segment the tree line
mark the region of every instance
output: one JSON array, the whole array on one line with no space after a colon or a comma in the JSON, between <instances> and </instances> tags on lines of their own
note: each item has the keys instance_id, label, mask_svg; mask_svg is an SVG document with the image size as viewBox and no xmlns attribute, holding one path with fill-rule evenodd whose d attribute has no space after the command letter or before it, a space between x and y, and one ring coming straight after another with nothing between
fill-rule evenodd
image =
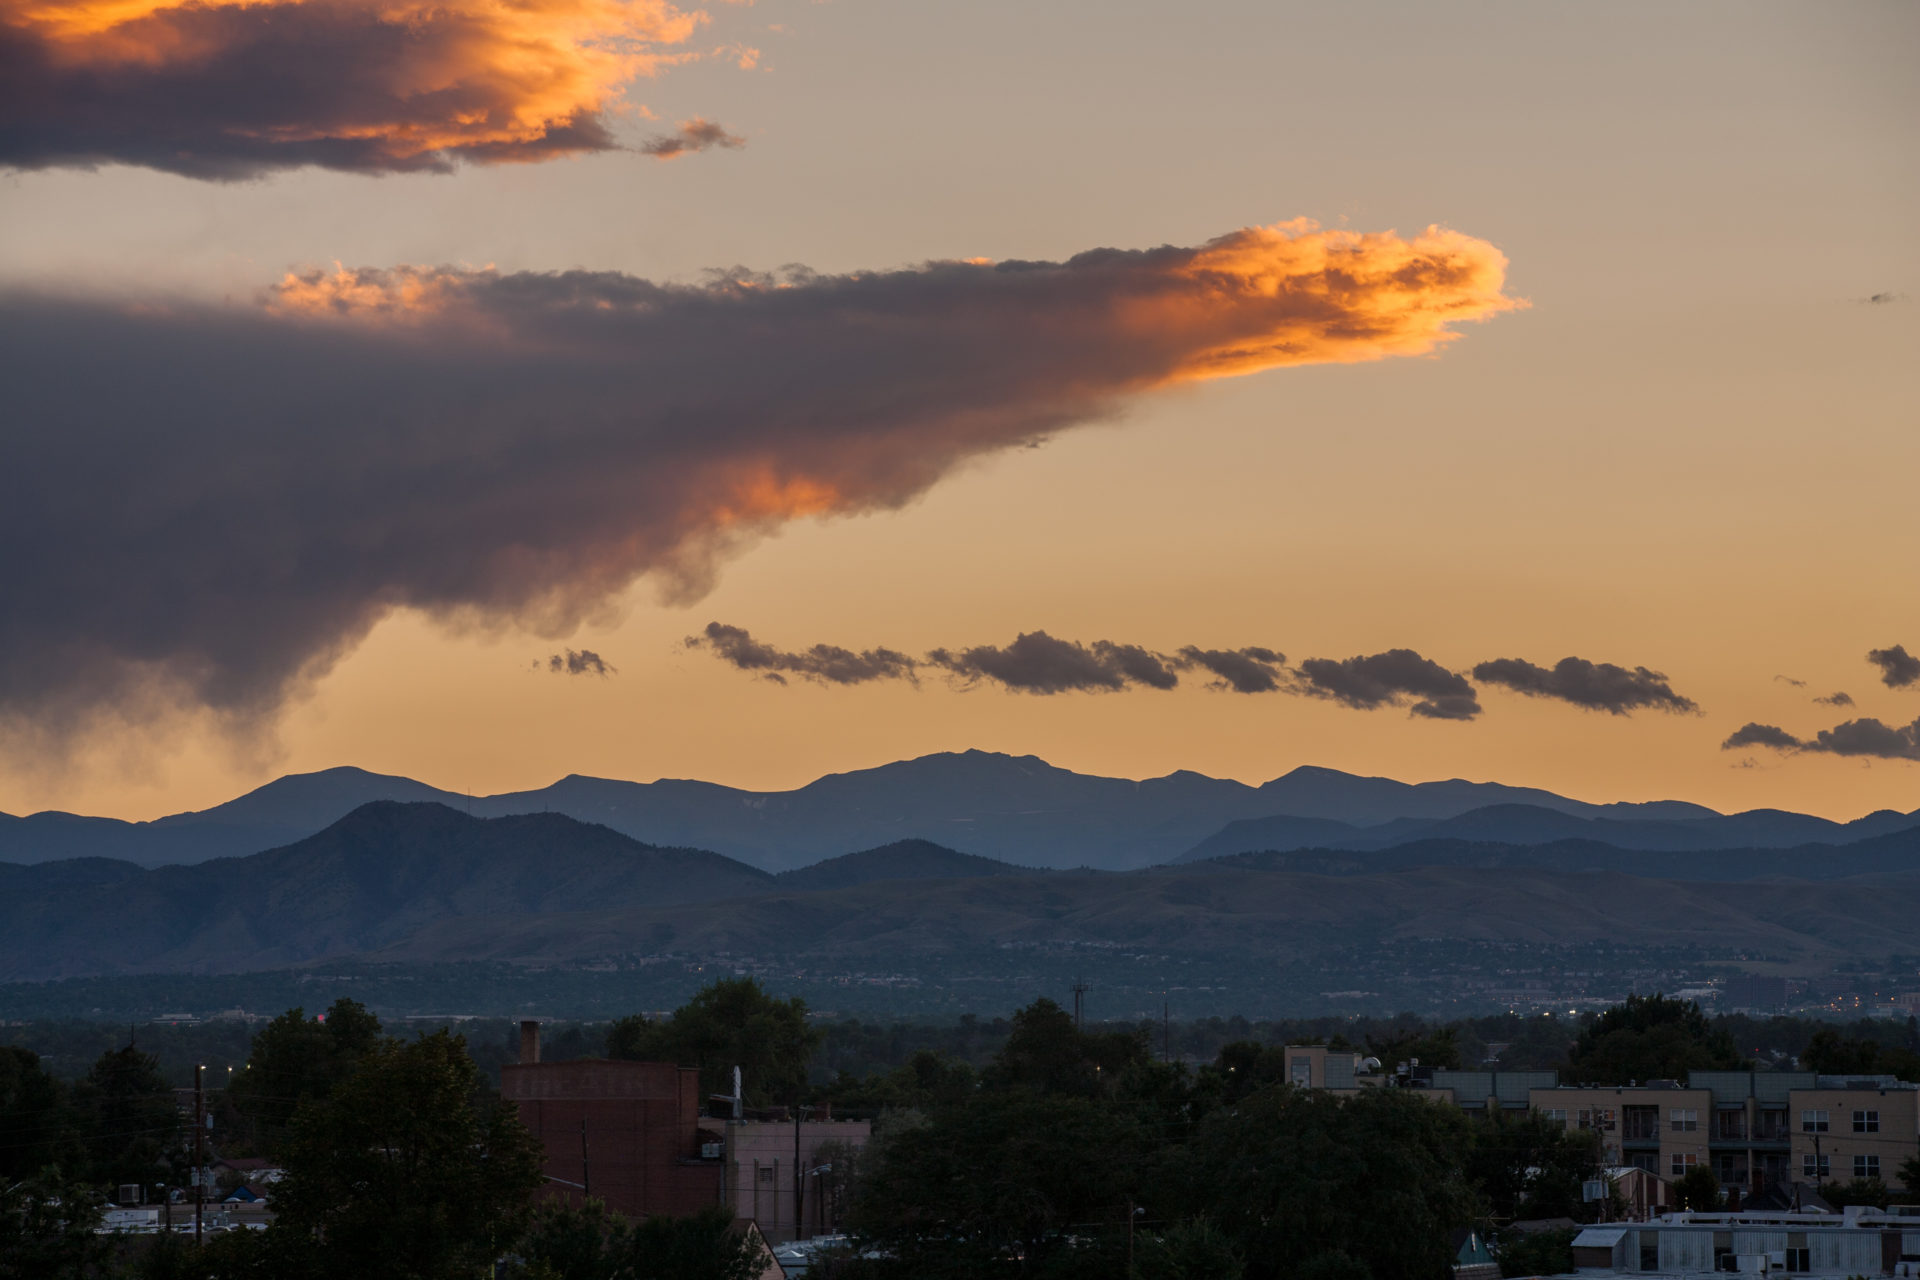
<instances>
[{"instance_id":1,"label":"tree line","mask_svg":"<svg viewBox=\"0 0 1920 1280\"><path fill-rule=\"evenodd\" d=\"M1165 1026L1082 1026L1043 998L1003 1022L957 1027L979 1053L918 1046L894 1064L822 1077L817 1065L833 1029L811 1024L802 1001L774 999L749 978L713 983L669 1016L615 1021L597 1046L606 1056L698 1066L706 1093L724 1092L740 1066L750 1106L822 1105L877 1118L872 1144L837 1156L834 1184L857 1242L819 1274L861 1280L899 1275L1347 1280L1440 1280L1450 1274L1453 1231L1526 1218L1588 1219L1619 1208L1581 1198L1601 1159L1596 1137L1528 1114L1480 1118L1387 1086L1344 1099L1291 1087L1279 1043L1240 1038L1199 1063L1174 1060ZM724 1212L631 1224L595 1205L569 1210L539 1205L541 1150L488 1080L478 1047L447 1030L399 1038L353 1000L339 1000L320 1018L294 1008L253 1034L245 1061L211 1098L214 1141L223 1155L266 1155L286 1171L271 1193L272 1228L221 1234L201 1248L168 1236L127 1244L94 1233L105 1189L124 1183L186 1185L191 1159L176 1098L153 1054L132 1045L105 1051L82 1079L61 1080L21 1046L0 1049L0 1277L142 1277L150 1280L501 1275L509 1280L745 1280L754 1258ZM1731 1031L1688 1002L1637 997L1584 1021L1564 1053L1566 1078L1614 1084L1747 1064ZM1298 1037L1395 1061L1461 1065L1459 1028L1400 1022ZM1829 1031L1809 1035L1803 1064L1844 1074L1905 1066L1905 1046ZM1502 1258L1531 1273L1557 1269L1565 1240L1545 1237ZM1685 1204L1709 1208L1719 1189L1708 1171L1679 1188ZM1830 1190L1885 1201L1885 1187ZM1920 1162L1909 1162L1908 1189L1920 1194Z\"/></svg>"}]
</instances>

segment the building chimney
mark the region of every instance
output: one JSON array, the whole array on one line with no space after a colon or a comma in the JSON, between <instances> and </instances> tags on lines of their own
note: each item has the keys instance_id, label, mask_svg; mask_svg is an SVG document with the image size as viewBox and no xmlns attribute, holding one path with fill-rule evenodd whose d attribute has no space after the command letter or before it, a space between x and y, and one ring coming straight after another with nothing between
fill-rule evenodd
<instances>
[{"instance_id":1,"label":"building chimney","mask_svg":"<svg viewBox=\"0 0 1920 1280\"><path fill-rule=\"evenodd\" d=\"M519 1063L524 1064L537 1064L540 1060L540 1023L536 1020L522 1020L520 1024L520 1048Z\"/></svg>"}]
</instances>

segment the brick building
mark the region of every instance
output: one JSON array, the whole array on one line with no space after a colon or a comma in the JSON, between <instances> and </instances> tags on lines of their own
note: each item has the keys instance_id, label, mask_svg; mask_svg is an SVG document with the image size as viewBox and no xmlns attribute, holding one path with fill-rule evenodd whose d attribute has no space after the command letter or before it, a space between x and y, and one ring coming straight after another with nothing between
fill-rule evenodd
<instances>
[{"instance_id":1,"label":"brick building","mask_svg":"<svg viewBox=\"0 0 1920 1280\"><path fill-rule=\"evenodd\" d=\"M501 1096L516 1105L521 1120L545 1147L546 1197L577 1204L590 1194L616 1211L637 1217L659 1214L686 1214L721 1203L722 1166L718 1132L703 1134L700 1125L699 1071L670 1064L588 1059L557 1063L539 1062L538 1023L522 1023L521 1062L502 1067Z\"/></svg>"}]
</instances>

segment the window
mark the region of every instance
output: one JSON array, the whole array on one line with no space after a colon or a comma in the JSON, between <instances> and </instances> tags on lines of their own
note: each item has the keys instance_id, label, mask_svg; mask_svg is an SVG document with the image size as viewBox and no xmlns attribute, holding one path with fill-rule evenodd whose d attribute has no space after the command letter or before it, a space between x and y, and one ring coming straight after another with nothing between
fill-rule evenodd
<instances>
[{"instance_id":1,"label":"window","mask_svg":"<svg viewBox=\"0 0 1920 1280\"><path fill-rule=\"evenodd\" d=\"M1858 1179L1878 1179L1880 1175L1880 1163L1878 1155L1856 1155L1853 1159L1854 1177Z\"/></svg>"},{"instance_id":2,"label":"window","mask_svg":"<svg viewBox=\"0 0 1920 1280\"><path fill-rule=\"evenodd\" d=\"M1290 1060L1290 1079L1292 1084L1297 1087L1304 1088L1310 1087L1311 1059L1306 1057L1297 1057Z\"/></svg>"},{"instance_id":3,"label":"window","mask_svg":"<svg viewBox=\"0 0 1920 1280\"><path fill-rule=\"evenodd\" d=\"M1564 1125L1567 1118L1567 1113L1565 1109L1550 1109L1541 1109L1540 1114L1550 1121Z\"/></svg>"},{"instance_id":4,"label":"window","mask_svg":"<svg viewBox=\"0 0 1920 1280\"><path fill-rule=\"evenodd\" d=\"M1824 1154L1819 1155L1805 1154L1802 1158L1802 1176L1809 1180L1822 1181L1829 1180L1831 1157Z\"/></svg>"},{"instance_id":5,"label":"window","mask_svg":"<svg viewBox=\"0 0 1920 1280\"><path fill-rule=\"evenodd\" d=\"M1644 1152L1631 1154L1630 1161L1632 1167L1651 1173L1657 1174L1658 1160L1657 1154Z\"/></svg>"},{"instance_id":6,"label":"window","mask_svg":"<svg viewBox=\"0 0 1920 1280\"><path fill-rule=\"evenodd\" d=\"M1810 1261L1810 1248L1802 1246L1789 1246L1785 1251L1785 1270L1791 1272L1806 1272L1811 1270Z\"/></svg>"},{"instance_id":7,"label":"window","mask_svg":"<svg viewBox=\"0 0 1920 1280\"><path fill-rule=\"evenodd\" d=\"M1854 1110L1852 1114L1852 1128L1854 1133L1879 1133L1879 1114L1877 1110Z\"/></svg>"},{"instance_id":8,"label":"window","mask_svg":"<svg viewBox=\"0 0 1920 1280\"><path fill-rule=\"evenodd\" d=\"M757 1170L758 1180L762 1183L773 1183L775 1175L775 1168L772 1166L760 1166Z\"/></svg>"},{"instance_id":9,"label":"window","mask_svg":"<svg viewBox=\"0 0 1920 1280\"><path fill-rule=\"evenodd\" d=\"M1829 1113L1826 1109L1819 1110L1802 1110L1802 1131L1810 1133L1824 1133L1829 1131Z\"/></svg>"},{"instance_id":10,"label":"window","mask_svg":"<svg viewBox=\"0 0 1920 1280\"><path fill-rule=\"evenodd\" d=\"M1686 1154L1675 1154L1671 1156L1671 1176L1675 1178L1681 1178L1698 1164L1698 1155L1688 1153Z\"/></svg>"},{"instance_id":11,"label":"window","mask_svg":"<svg viewBox=\"0 0 1920 1280\"><path fill-rule=\"evenodd\" d=\"M1671 1129L1675 1132L1695 1132L1698 1128L1698 1109L1686 1109L1672 1108L1670 1112Z\"/></svg>"}]
</instances>

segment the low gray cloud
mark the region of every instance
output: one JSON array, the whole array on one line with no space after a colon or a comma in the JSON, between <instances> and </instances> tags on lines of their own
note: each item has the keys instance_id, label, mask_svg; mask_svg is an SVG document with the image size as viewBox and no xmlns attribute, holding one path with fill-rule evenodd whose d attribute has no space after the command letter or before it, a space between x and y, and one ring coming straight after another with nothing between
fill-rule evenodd
<instances>
[{"instance_id":1,"label":"low gray cloud","mask_svg":"<svg viewBox=\"0 0 1920 1280\"><path fill-rule=\"evenodd\" d=\"M977 646L958 650L936 649L927 655L928 664L944 668L966 681L990 680L1012 690L1045 695L1073 691L1118 691L1132 684L1163 690L1175 687L1178 681L1161 656L1135 646L1098 641L1090 645L1058 639L1041 630L1021 634L1007 646Z\"/></svg>"},{"instance_id":2,"label":"low gray cloud","mask_svg":"<svg viewBox=\"0 0 1920 1280\"><path fill-rule=\"evenodd\" d=\"M821 643L799 651L782 650L755 640L746 629L717 622L709 623L701 634L686 638L687 649L708 650L723 661L742 670L761 672L783 684L783 675L790 674L823 684L853 685L888 679L915 680L919 663L909 656L883 647L859 652Z\"/></svg>"},{"instance_id":3,"label":"low gray cloud","mask_svg":"<svg viewBox=\"0 0 1920 1280\"><path fill-rule=\"evenodd\" d=\"M826 644L792 652L759 642L744 629L715 621L686 645L709 652L738 669L773 674L796 672L823 683L854 684L883 679L913 680L922 669L937 668L967 684L985 682L1026 693L1117 692L1131 688L1174 689L1184 673L1204 673L1210 689L1238 694L1282 693L1328 699L1362 711L1401 706L1420 718L1467 721L1483 713L1475 686L1464 676L1406 647L1342 659L1310 658L1290 667L1281 651L1267 647L1212 648L1187 644L1170 653L1104 639L1088 643L1056 637L1044 630L1025 631L1009 644L934 649L918 659L891 649L856 651ZM1567 659L1551 671L1513 659L1480 664L1473 674L1490 682L1525 686L1520 691L1623 714L1632 707L1655 706L1677 711L1696 711L1695 704L1672 691L1660 673Z\"/></svg>"},{"instance_id":4,"label":"low gray cloud","mask_svg":"<svg viewBox=\"0 0 1920 1280\"><path fill-rule=\"evenodd\" d=\"M1805 680L1797 679L1789 676L1776 674L1773 678L1775 682L1782 682L1794 687L1805 687L1807 683Z\"/></svg>"},{"instance_id":5,"label":"low gray cloud","mask_svg":"<svg viewBox=\"0 0 1920 1280\"><path fill-rule=\"evenodd\" d=\"M1802 747L1800 740L1779 727L1750 722L1733 732L1721 745L1723 750L1732 750L1756 746L1768 747L1783 750L1796 750Z\"/></svg>"},{"instance_id":6,"label":"low gray cloud","mask_svg":"<svg viewBox=\"0 0 1920 1280\"><path fill-rule=\"evenodd\" d=\"M715 147L737 149L745 146L745 139L730 133L717 123L698 118L682 122L674 133L651 138L637 149L642 153L659 159L670 159L683 154L702 151Z\"/></svg>"},{"instance_id":7,"label":"low gray cloud","mask_svg":"<svg viewBox=\"0 0 1920 1280\"><path fill-rule=\"evenodd\" d=\"M1201 247L1090 251L1065 262L952 262L843 275L729 273L700 284L661 284L615 272L522 273L415 267L290 274L255 305L0 287L0 636L0 736L20 731L49 746L87 727L204 711L224 724L258 727L399 609L461 626L515 627L560 641L590 617L602 617L645 575L674 603L698 598L728 557L790 521L898 511L966 462L1118 414L1131 398L1167 386L1288 366L1430 353L1452 338L1454 324L1511 309L1498 250L1456 232L1366 235L1294 225L1238 231ZM1170 683L1138 654L1114 652L1105 660L1129 683ZM309 5L270 15L298 24ZM282 133L247 137L270 151Z\"/></svg>"},{"instance_id":8,"label":"low gray cloud","mask_svg":"<svg viewBox=\"0 0 1920 1280\"><path fill-rule=\"evenodd\" d=\"M1630 668L1568 656L1549 669L1522 659L1508 658L1482 662L1473 668L1473 677L1483 683L1503 686L1524 695L1563 701L1581 707L1622 716L1642 707L1682 713L1697 712L1697 703L1675 692L1664 674L1642 666Z\"/></svg>"},{"instance_id":9,"label":"low gray cloud","mask_svg":"<svg viewBox=\"0 0 1920 1280\"><path fill-rule=\"evenodd\" d=\"M1829 695L1816 697L1812 700L1817 704L1835 707L1850 707L1856 704L1850 695L1843 691L1837 691Z\"/></svg>"},{"instance_id":10,"label":"low gray cloud","mask_svg":"<svg viewBox=\"0 0 1920 1280\"><path fill-rule=\"evenodd\" d=\"M1314 658L1303 661L1296 670L1298 690L1313 696L1326 697L1359 709L1406 705L1411 699L1410 714L1432 719L1471 720L1481 713L1474 687L1463 677L1410 649L1398 648L1379 653L1340 660Z\"/></svg>"},{"instance_id":11,"label":"low gray cloud","mask_svg":"<svg viewBox=\"0 0 1920 1280\"><path fill-rule=\"evenodd\" d=\"M1866 656L1867 661L1880 669L1882 681L1887 686L1893 688L1903 688L1920 682L1920 658L1909 654L1902 645L1897 644L1887 648L1871 650Z\"/></svg>"},{"instance_id":12,"label":"low gray cloud","mask_svg":"<svg viewBox=\"0 0 1920 1280\"><path fill-rule=\"evenodd\" d=\"M1246 694L1271 692L1281 689L1286 676L1284 655L1272 649L1257 647L1234 649L1207 649L1188 645L1179 650L1177 661L1183 669L1201 668L1217 678L1211 682L1214 687Z\"/></svg>"},{"instance_id":13,"label":"low gray cloud","mask_svg":"<svg viewBox=\"0 0 1920 1280\"><path fill-rule=\"evenodd\" d=\"M1722 748L1729 750L1752 746L1761 746L1783 751L1831 754L1846 757L1907 760L1920 760L1920 718L1906 726L1890 726L1875 718L1862 718L1844 722L1831 729L1821 730L1811 739L1799 738L1776 726L1748 723L1723 741Z\"/></svg>"},{"instance_id":14,"label":"low gray cloud","mask_svg":"<svg viewBox=\"0 0 1920 1280\"><path fill-rule=\"evenodd\" d=\"M546 668L550 673L574 676L585 675L594 675L602 677L617 673L617 669L609 664L593 650L574 650L570 648L549 656L546 662Z\"/></svg>"}]
</instances>

